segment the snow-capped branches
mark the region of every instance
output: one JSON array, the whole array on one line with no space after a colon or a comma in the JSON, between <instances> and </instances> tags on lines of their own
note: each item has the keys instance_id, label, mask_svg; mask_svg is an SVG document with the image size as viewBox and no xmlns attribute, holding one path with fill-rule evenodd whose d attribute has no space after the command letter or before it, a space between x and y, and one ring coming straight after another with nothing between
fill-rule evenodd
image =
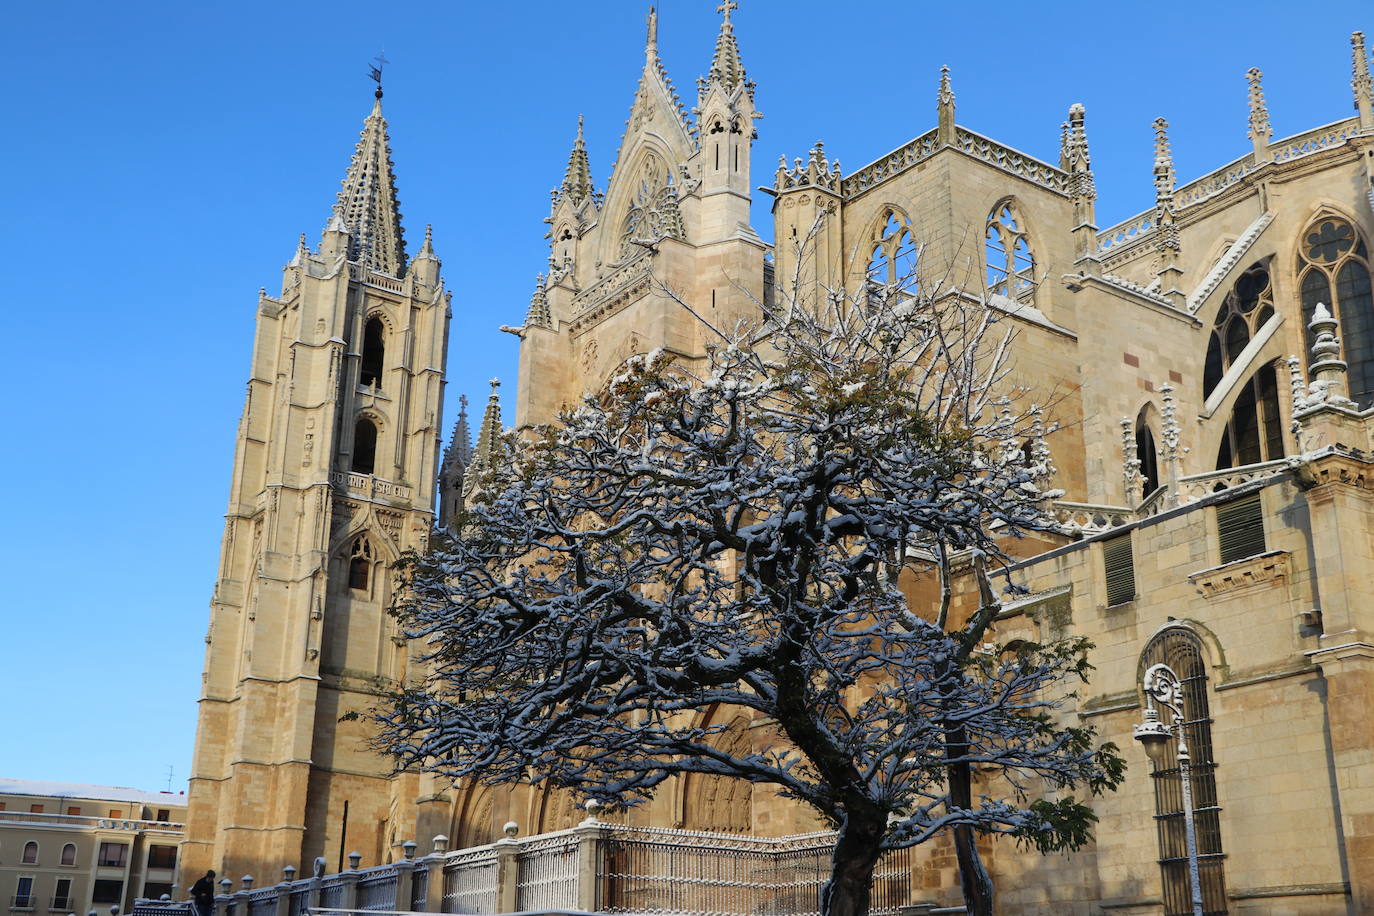
<instances>
[{"instance_id":1,"label":"snow-capped branches","mask_svg":"<svg viewBox=\"0 0 1374 916\"><path fill-rule=\"evenodd\" d=\"M1000 539L1053 526L1044 509L1050 469L1039 412L1020 409L1007 385L1010 338L990 311L956 297L937 302L887 295L856 304L835 296L819 315L799 308L736 331L710 353L709 370L696 377L662 351L633 359L605 390L531 436L503 439L504 459L487 464L459 536L410 561L401 621L425 651L430 675L381 716L384 743L404 765L488 781L546 780L588 796L634 805L675 773L702 773L767 783L815 808L841 829L836 855L870 874L881 849L918 843L952 826L1011 834L1050 846L1082 842L1091 813L1071 800L1058 806L958 795L955 774L987 769L1053 786L1111 787L1120 777L1120 763L1086 731L1058 723L1058 682L1085 674L1082 643L1024 646L1015 654L981 654L999 603L988 574L1004 558ZM778 740L764 749L732 754L719 750L719 706L768 724ZM918 565L941 580L938 606L910 606L897 581ZM950 585L957 555L979 584L976 607L951 612ZM829 909L859 892L831 882Z\"/></svg>"}]
</instances>

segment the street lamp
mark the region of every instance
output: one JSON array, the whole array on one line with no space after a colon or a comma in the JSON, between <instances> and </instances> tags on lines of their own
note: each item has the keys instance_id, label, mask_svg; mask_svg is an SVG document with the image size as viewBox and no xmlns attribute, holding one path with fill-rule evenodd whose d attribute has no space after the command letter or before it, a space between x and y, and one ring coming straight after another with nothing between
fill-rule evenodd
<instances>
[{"instance_id":1,"label":"street lamp","mask_svg":"<svg viewBox=\"0 0 1374 916\"><path fill-rule=\"evenodd\" d=\"M1167 763L1167 742L1170 737L1177 737L1177 761L1180 771L1185 823L1185 836L1193 916L1204 916L1199 870L1194 809L1191 787L1190 757L1183 725L1183 694L1181 679L1167 664L1154 664L1146 670L1141 684L1147 699L1143 722L1133 727L1134 738L1141 743L1155 768ZM1156 703L1168 708L1173 713L1172 724L1166 725L1160 721Z\"/></svg>"}]
</instances>

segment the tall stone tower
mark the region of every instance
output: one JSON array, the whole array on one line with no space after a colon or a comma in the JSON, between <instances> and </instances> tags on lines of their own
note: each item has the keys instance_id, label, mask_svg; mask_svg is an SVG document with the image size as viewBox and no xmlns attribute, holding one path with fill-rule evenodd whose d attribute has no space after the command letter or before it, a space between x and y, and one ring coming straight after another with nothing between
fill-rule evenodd
<instances>
[{"instance_id":1,"label":"tall stone tower","mask_svg":"<svg viewBox=\"0 0 1374 916\"><path fill-rule=\"evenodd\" d=\"M426 819L419 776L393 776L390 761L368 750L368 724L342 718L375 707L381 692L407 678L408 649L386 613L394 588L390 567L404 550L423 547L433 522L449 305L428 231L416 257L406 258L380 85L318 250L308 250L304 236L284 272L281 296L259 295L251 371L237 441L219 571L212 601L190 793L190 821L182 858L183 883L211 867L228 876L277 877L285 864L306 870L314 857L325 856L332 871L345 853L357 849L369 864L400 856L399 845Z\"/></svg>"}]
</instances>

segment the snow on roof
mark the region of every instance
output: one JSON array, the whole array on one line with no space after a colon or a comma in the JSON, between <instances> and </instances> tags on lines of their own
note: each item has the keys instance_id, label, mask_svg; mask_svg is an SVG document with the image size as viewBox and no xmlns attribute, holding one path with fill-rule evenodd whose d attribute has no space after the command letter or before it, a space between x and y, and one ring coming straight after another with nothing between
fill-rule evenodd
<instances>
[{"instance_id":1,"label":"snow on roof","mask_svg":"<svg viewBox=\"0 0 1374 916\"><path fill-rule=\"evenodd\" d=\"M152 792L131 788L48 781L29 780L0 777L0 794L46 797L78 798L163 806L184 806L188 803L185 795L171 792Z\"/></svg>"}]
</instances>

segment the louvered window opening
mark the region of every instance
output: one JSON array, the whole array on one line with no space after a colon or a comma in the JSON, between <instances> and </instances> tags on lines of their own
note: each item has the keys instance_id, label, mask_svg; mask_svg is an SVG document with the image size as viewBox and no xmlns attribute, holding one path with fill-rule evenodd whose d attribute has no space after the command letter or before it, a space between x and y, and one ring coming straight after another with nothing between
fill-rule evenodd
<instances>
[{"instance_id":1,"label":"louvered window opening","mask_svg":"<svg viewBox=\"0 0 1374 916\"><path fill-rule=\"evenodd\" d=\"M1264 553L1266 548L1260 497L1257 495L1218 507L1217 518L1221 563L1227 563Z\"/></svg>"},{"instance_id":2,"label":"louvered window opening","mask_svg":"<svg viewBox=\"0 0 1374 916\"><path fill-rule=\"evenodd\" d=\"M1133 552L1130 534L1105 541L1103 550L1106 584L1107 606L1124 604L1134 599L1136 591L1133 564Z\"/></svg>"},{"instance_id":3,"label":"louvered window opening","mask_svg":"<svg viewBox=\"0 0 1374 916\"><path fill-rule=\"evenodd\" d=\"M1201 644L1194 635L1182 630L1170 630L1153 640L1145 652L1142 670L1163 661L1180 676L1184 700L1184 730L1188 741L1201 890L1205 916L1218 916L1228 913L1224 874L1224 856L1219 821L1220 809L1217 796L1206 671ZM1164 916L1191 916L1192 910L1181 777L1177 762L1177 740L1170 738L1167 744L1166 765L1153 771ZM1172 714L1164 707L1159 713L1167 724Z\"/></svg>"}]
</instances>

